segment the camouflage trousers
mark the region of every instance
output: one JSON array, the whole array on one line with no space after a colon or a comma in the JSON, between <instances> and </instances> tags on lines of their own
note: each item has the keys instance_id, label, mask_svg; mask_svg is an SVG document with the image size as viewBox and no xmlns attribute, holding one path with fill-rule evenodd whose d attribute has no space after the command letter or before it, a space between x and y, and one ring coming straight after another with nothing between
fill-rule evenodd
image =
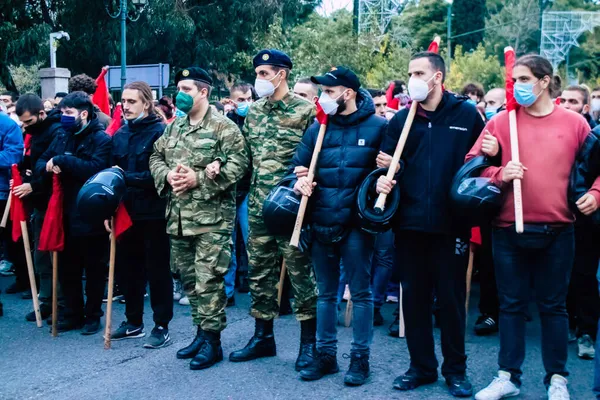
<instances>
[{"instance_id":1,"label":"camouflage trousers","mask_svg":"<svg viewBox=\"0 0 600 400\"><path fill-rule=\"evenodd\" d=\"M278 316L279 308L277 301L278 289L281 267L281 255L285 261L294 297L294 310L297 320L301 321L316 318L316 311L317 295L315 277L310 258L296 248L289 245L289 238L272 236L267 231L262 218L250 215L249 224L248 255L249 259L248 278L251 297L251 315L255 318L270 320Z\"/></svg>"},{"instance_id":2,"label":"camouflage trousers","mask_svg":"<svg viewBox=\"0 0 600 400\"><path fill-rule=\"evenodd\" d=\"M219 231L192 236L171 236L171 260L173 269L180 274L183 288L189 300L194 324L200 326L203 330L217 332L224 330L226 326L226 316L225 312L226 300L224 277L228 271L231 255L231 233Z\"/></svg>"}]
</instances>

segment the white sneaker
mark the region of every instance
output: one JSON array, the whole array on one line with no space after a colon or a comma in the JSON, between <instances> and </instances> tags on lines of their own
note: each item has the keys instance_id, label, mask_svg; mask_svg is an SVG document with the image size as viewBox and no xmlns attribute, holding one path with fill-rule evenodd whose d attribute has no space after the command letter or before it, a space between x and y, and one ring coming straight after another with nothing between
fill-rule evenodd
<instances>
[{"instance_id":1,"label":"white sneaker","mask_svg":"<svg viewBox=\"0 0 600 400\"><path fill-rule=\"evenodd\" d=\"M556 374L552 376L550 386L548 389L548 400L570 400L570 396L567 387L568 382L566 378L560 375Z\"/></svg>"},{"instance_id":2,"label":"white sneaker","mask_svg":"<svg viewBox=\"0 0 600 400\"><path fill-rule=\"evenodd\" d=\"M173 280L173 300L175 301L179 301L182 297L182 285L180 280L174 279Z\"/></svg>"},{"instance_id":3,"label":"white sneaker","mask_svg":"<svg viewBox=\"0 0 600 400\"><path fill-rule=\"evenodd\" d=\"M399 302L399 298L396 296L387 296L386 301L388 303L397 303Z\"/></svg>"},{"instance_id":4,"label":"white sneaker","mask_svg":"<svg viewBox=\"0 0 600 400\"><path fill-rule=\"evenodd\" d=\"M10 262L6 260L1 260L0 263L0 275L9 276L14 275L13 264Z\"/></svg>"},{"instance_id":5,"label":"white sneaker","mask_svg":"<svg viewBox=\"0 0 600 400\"><path fill-rule=\"evenodd\" d=\"M189 300L187 296L182 297L179 301L179 303L180 305L189 306L190 304Z\"/></svg>"},{"instance_id":6,"label":"white sneaker","mask_svg":"<svg viewBox=\"0 0 600 400\"><path fill-rule=\"evenodd\" d=\"M578 344L578 357L585 359L590 360L594 359L595 355L594 343L589 335L585 334L577 340Z\"/></svg>"},{"instance_id":7,"label":"white sneaker","mask_svg":"<svg viewBox=\"0 0 600 400\"><path fill-rule=\"evenodd\" d=\"M520 393L520 389L510 381L511 374L505 371L498 371L498 375L487 387L480 391L475 396L475 400L497 400L509 397L516 396Z\"/></svg>"}]
</instances>

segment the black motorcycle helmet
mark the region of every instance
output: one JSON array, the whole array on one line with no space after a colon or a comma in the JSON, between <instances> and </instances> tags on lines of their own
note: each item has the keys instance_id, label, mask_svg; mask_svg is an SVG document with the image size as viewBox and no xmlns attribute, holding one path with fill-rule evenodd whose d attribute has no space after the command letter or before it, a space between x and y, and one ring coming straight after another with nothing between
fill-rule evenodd
<instances>
[{"instance_id":1,"label":"black motorcycle helmet","mask_svg":"<svg viewBox=\"0 0 600 400\"><path fill-rule=\"evenodd\" d=\"M80 190L76 202L79 215L83 221L90 224L99 223L114 216L116 210L126 193L127 189L123 172L120 168L108 168L96 174L87 181Z\"/></svg>"},{"instance_id":2,"label":"black motorcycle helmet","mask_svg":"<svg viewBox=\"0 0 600 400\"><path fill-rule=\"evenodd\" d=\"M503 198L502 191L498 187L491 183L490 178L479 177L479 174L485 169L494 165L489 158L482 156L474 158L461 167L454 177L451 187L450 194L450 204L452 209L456 216L469 225L474 226L488 222L500 211L503 203Z\"/></svg>"},{"instance_id":3,"label":"black motorcycle helmet","mask_svg":"<svg viewBox=\"0 0 600 400\"><path fill-rule=\"evenodd\" d=\"M263 220L268 231L273 235L291 237L293 232L301 201L301 195L297 195L293 190L293 183L297 179L294 177L288 177L279 182L271 191L263 203Z\"/></svg>"},{"instance_id":4,"label":"black motorcycle helmet","mask_svg":"<svg viewBox=\"0 0 600 400\"><path fill-rule=\"evenodd\" d=\"M376 184L380 176L384 176L388 173L388 168L379 168L368 175L360 185L357 196L357 203L358 225L365 232L372 234L377 234L385 232L391 228L391 219L398 209L400 201L400 192L399 185L396 184L386 199L386 205L383 213L377 212L373 209L379 196L376 191ZM401 171L403 168L403 163L401 162Z\"/></svg>"}]
</instances>

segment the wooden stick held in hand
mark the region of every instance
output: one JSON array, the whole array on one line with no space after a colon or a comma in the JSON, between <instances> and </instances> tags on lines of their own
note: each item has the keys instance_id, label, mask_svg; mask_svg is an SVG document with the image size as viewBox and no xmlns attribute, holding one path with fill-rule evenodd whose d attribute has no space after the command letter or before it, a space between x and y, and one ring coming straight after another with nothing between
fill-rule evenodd
<instances>
[{"instance_id":1,"label":"wooden stick held in hand","mask_svg":"<svg viewBox=\"0 0 600 400\"><path fill-rule=\"evenodd\" d=\"M39 328L42 327L42 319L40 311L40 307L39 303L37 287L35 279L35 275L32 258L27 225L26 221L21 221L20 223L24 248L26 259L29 278L31 291L32 295L33 306L37 325Z\"/></svg>"},{"instance_id":2,"label":"wooden stick held in hand","mask_svg":"<svg viewBox=\"0 0 600 400\"><path fill-rule=\"evenodd\" d=\"M6 227L8 218L10 213L10 209L12 201L12 189L9 193L9 197L8 197L3 216L1 221L0 222L0 228L4 228Z\"/></svg>"},{"instance_id":3,"label":"wooden stick held in hand","mask_svg":"<svg viewBox=\"0 0 600 400\"><path fill-rule=\"evenodd\" d=\"M468 266L466 276L466 299L465 306L466 314L465 321L468 326L468 317L469 307L471 288L472 274L473 270L474 256L474 252L473 245L469 245L469 255Z\"/></svg>"},{"instance_id":4,"label":"wooden stick held in hand","mask_svg":"<svg viewBox=\"0 0 600 400\"><path fill-rule=\"evenodd\" d=\"M111 349L111 330L112 308L113 299L114 277L115 266L116 246L116 239L114 229L114 217L111 221L111 226L113 231L110 235L110 250L109 269L108 292L106 312L106 322L104 338L104 349Z\"/></svg>"},{"instance_id":5,"label":"wooden stick held in hand","mask_svg":"<svg viewBox=\"0 0 600 400\"><path fill-rule=\"evenodd\" d=\"M521 179L513 179L513 186L514 202L515 212L515 225L517 234L523 233L524 229L523 211L522 188L522 184ZM512 161L520 163L517 126L516 111L513 110L509 112L510 137Z\"/></svg>"}]
</instances>

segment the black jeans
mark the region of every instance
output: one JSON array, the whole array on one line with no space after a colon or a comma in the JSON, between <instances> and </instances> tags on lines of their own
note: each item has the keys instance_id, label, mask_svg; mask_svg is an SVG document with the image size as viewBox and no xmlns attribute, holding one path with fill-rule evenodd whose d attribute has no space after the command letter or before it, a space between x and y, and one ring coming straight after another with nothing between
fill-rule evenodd
<instances>
[{"instance_id":1,"label":"black jeans","mask_svg":"<svg viewBox=\"0 0 600 400\"><path fill-rule=\"evenodd\" d=\"M98 320L103 315L102 304L106 281L106 273L108 261L109 240L108 235L76 236L65 234L65 244L64 251L59 254L59 281L62 289L65 304L64 317L68 319L82 320L85 316L86 321ZM84 306L82 279L84 268L86 273L86 284L85 289L86 301Z\"/></svg>"},{"instance_id":2,"label":"black jeans","mask_svg":"<svg viewBox=\"0 0 600 400\"><path fill-rule=\"evenodd\" d=\"M543 383L548 384L552 375L556 374L567 376L568 316L566 310L566 300L574 254L574 229L570 225L560 229L538 226L534 228L526 226L525 233L518 235L514 227L493 229L493 250L500 306L500 339L499 368L512 374L511 381L520 387L522 373L521 368L525 355L525 312L531 296L531 286L532 282L540 315L542 334L542 358L546 373Z\"/></svg>"},{"instance_id":3,"label":"black jeans","mask_svg":"<svg viewBox=\"0 0 600 400\"><path fill-rule=\"evenodd\" d=\"M146 282L149 283L151 306L154 314L153 319L156 325L167 327L173 316L173 287L170 269L170 247L169 238L166 232L166 220L148 220L146 221L134 221L133 225L119 240L117 246L117 261L116 270L118 271L120 287L126 298L126 316L129 323L138 326L143 323L144 298Z\"/></svg>"},{"instance_id":4,"label":"black jeans","mask_svg":"<svg viewBox=\"0 0 600 400\"><path fill-rule=\"evenodd\" d=\"M494 265L492 253L492 241L491 226L480 226L482 243L478 250L477 260L479 269L480 283L480 294L479 309L481 314L491 316L497 321L499 313L499 304Z\"/></svg>"},{"instance_id":5,"label":"black jeans","mask_svg":"<svg viewBox=\"0 0 600 400\"><path fill-rule=\"evenodd\" d=\"M600 311L600 301L596 276L600 255L600 229L589 223L575 223L575 257L569 290L567 298L567 307L571 328L576 329L578 337L586 334L595 339Z\"/></svg>"},{"instance_id":6,"label":"black jeans","mask_svg":"<svg viewBox=\"0 0 600 400\"><path fill-rule=\"evenodd\" d=\"M423 377L436 377L438 364L435 354L432 320L432 306L434 289L440 305L439 321L441 330L442 352L444 359L442 366L442 373L445 377L455 375L462 376L466 373L465 334L465 318L466 272L468 263L469 245L468 238L411 231L398 231L396 235L397 260L401 260L401 269L400 273L403 292L403 308L406 327L406 340L410 355L410 372Z\"/></svg>"},{"instance_id":7,"label":"black jeans","mask_svg":"<svg viewBox=\"0 0 600 400\"><path fill-rule=\"evenodd\" d=\"M369 354L373 331L373 303L370 282L371 262L374 240L373 236L364 233L357 229L352 229L342 241L332 244L325 244L315 241L312 248L312 259L314 264L318 290L317 317L317 346L320 351L335 355L337 351L337 295L340 278L340 259L342 260L349 286L353 305L353 332L352 353Z\"/></svg>"}]
</instances>

